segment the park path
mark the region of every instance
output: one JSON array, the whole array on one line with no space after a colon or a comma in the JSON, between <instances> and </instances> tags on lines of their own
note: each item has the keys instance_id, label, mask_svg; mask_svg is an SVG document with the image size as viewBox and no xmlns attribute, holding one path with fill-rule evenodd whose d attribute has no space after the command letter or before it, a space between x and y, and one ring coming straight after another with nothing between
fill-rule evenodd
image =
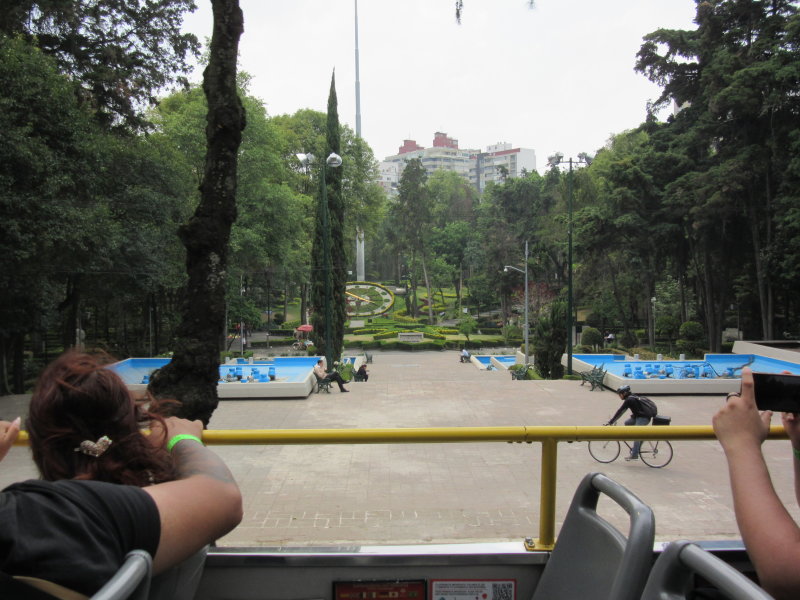
<instances>
[{"instance_id":1,"label":"park path","mask_svg":"<svg viewBox=\"0 0 800 600\"><path fill-rule=\"evenodd\" d=\"M510 541L538 535L540 445L495 443L447 444L287 446L219 446L214 449L227 460L245 495L245 518L239 527L219 542L224 546L295 546L492 541ZM482 371L469 364L460 364L457 351L427 352L375 352L368 383L349 383L350 393L313 394L303 400L223 400L211 421L211 429L290 428L362 428L551 425L597 425L608 419L620 402L612 391L592 391L575 381L512 381L507 371ZM717 441L675 441L675 458L668 467L658 470L620 460L604 466L592 460L584 443L558 444L557 527L581 478L589 471L602 471L633 490L656 511L657 540L739 538L733 514L725 461ZM717 396L655 396L660 411L679 425L707 425L724 399ZM785 442L768 442L764 445L777 490L796 519L800 519L792 489L791 454ZM27 448L14 448L0 468L0 486L36 475ZM26 412L27 396L0 397L0 418L9 419Z\"/></svg>"}]
</instances>

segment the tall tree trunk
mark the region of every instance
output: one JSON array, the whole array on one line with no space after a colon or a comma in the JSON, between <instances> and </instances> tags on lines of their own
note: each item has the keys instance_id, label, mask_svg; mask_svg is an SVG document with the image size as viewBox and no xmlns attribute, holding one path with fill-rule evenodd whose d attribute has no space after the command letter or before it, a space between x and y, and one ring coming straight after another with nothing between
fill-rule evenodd
<instances>
[{"instance_id":1,"label":"tall tree trunk","mask_svg":"<svg viewBox=\"0 0 800 600\"><path fill-rule=\"evenodd\" d=\"M201 420L207 425L218 403L217 386L220 358L219 340L222 332L225 309L225 286L230 229L237 215L236 200L237 156L245 123L245 112L237 93L236 70L239 39L243 30L243 16L237 0L212 0L214 23L208 65L204 72L203 88L208 104L206 133L207 149L200 202L192 218L179 229L179 236L187 251L186 260L188 279L182 310L182 320L177 330L173 360L151 378L150 390L158 397L172 397L182 402L176 413L182 417Z\"/></svg>"},{"instance_id":2,"label":"tall tree trunk","mask_svg":"<svg viewBox=\"0 0 800 600\"><path fill-rule=\"evenodd\" d=\"M13 369L13 390L15 394L22 394L25 392L24 385L24 334L20 332L14 334L13 339L14 364Z\"/></svg>"},{"instance_id":3,"label":"tall tree trunk","mask_svg":"<svg viewBox=\"0 0 800 600\"><path fill-rule=\"evenodd\" d=\"M754 261L756 278L763 338L768 340L772 339L771 314L772 310L771 301L771 295L768 289L767 275L765 271L763 255L763 250L760 237L758 220L754 206L752 201L749 201L747 209L748 219L750 226L752 247L753 245Z\"/></svg>"}]
</instances>

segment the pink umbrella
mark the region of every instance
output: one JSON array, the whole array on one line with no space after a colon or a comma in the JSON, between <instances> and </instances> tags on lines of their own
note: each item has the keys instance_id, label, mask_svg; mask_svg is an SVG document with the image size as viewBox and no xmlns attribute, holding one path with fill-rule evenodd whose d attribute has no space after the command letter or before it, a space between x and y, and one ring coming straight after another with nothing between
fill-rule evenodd
<instances>
[{"instance_id":1,"label":"pink umbrella","mask_svg":"<svg viewBox=\"0 0 800 600\"><path fill-rule=\"evenodd\" d=\"M297 327L297 331L305 332L309 332L313 330L313 327L309 324L304 324Z\"/></svg>"}]
</instances>

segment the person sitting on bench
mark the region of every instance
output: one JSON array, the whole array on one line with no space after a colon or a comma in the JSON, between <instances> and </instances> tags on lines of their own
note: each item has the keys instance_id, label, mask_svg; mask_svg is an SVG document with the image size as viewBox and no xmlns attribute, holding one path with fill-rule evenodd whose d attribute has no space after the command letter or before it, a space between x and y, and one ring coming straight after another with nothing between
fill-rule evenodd
<instances>
[{"instance_id":1,"label":"person sitting on bench","mask_svg":"<svg viewBox=\"0 0 800 600\"><path fill-rule=\"evenodd\" d=\"M314 372L321 381L326 379L330 381L336 382L339 388L340 392L348 392L350 391L344 388L344 381L340 373L336 372L337 371L326 372L323 363L323 359L319 359L314 369Z\"/></svg>"},{"instance_id":2,"label":"person sitting on bench","mask_svg":"<svg viewBox=\"0 0 800 600\"><path fill-rule=\"evenodd\" d=\"M470 362L470 355L469 351L465 348L461 350L460 361L461 363Z\"/></svg>"},{"instance_id":3,"label":"person sitting on bench","mask_svg":"<svg viewBox=\"0 0 800 600\"><path fill-rule=\"evenodd\" d=\"M355 381L368 382L368 372L366 364L362 364L356 372L354 378Z\"/></svg>"}]
</instances>

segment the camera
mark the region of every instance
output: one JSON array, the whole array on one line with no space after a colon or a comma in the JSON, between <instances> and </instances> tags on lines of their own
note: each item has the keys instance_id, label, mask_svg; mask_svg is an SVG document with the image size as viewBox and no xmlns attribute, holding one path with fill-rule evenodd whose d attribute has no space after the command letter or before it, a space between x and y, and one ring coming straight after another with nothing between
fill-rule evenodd
<instances>
[{"instance_id":1,"label":"camera","mask_svg":"<svg viewBox=\"0 0 800 600\"><path fill-rule=\"evenodd\" d=\"M800 413L800 375L753 372L755 400L759 410L770 410L776 412L783 412Z\"/></svg>"}]
</instances>

